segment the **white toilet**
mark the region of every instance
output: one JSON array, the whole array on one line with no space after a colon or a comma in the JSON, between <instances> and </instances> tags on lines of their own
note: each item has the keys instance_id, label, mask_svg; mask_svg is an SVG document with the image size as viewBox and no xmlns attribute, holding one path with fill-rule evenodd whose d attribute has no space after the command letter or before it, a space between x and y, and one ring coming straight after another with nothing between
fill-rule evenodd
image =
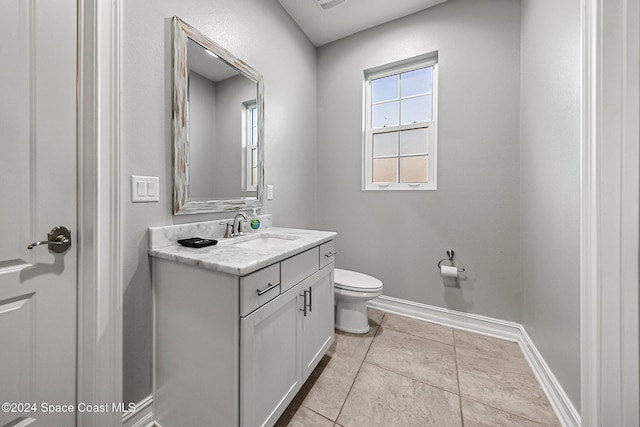
<instances>
[{"instance_id":1,"label":"white toilet","mask_svg":"<svg viewBox=\"0 0 640 427\"><path fill-rule=\"evenodd\" d=\"M344 332L358 334L363 334L369 331L369 326L366 308L366 301L370 300L382 294L383 284L379 279L357 272L336 268L334 274L335 316L335 328Z\"/></svg>"}]
</instances>

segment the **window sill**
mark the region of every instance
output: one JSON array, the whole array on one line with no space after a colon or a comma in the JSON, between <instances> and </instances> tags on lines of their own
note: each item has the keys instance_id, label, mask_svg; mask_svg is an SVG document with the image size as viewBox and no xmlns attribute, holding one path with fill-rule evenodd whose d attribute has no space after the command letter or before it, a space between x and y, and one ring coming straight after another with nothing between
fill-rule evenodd
<instances>
[{"instance_id":1,"label":"window sill","mask_svg":"<svg viewBox=\"0 0 640 427\"><path fill-rule=\"evenodd\" d=\"M433 191L437 190L437 186L432 183L428 184L420 184L416 185L402 184L368 184L362 189L365 191L429 191Z\"/></svg>"}]
</instances>

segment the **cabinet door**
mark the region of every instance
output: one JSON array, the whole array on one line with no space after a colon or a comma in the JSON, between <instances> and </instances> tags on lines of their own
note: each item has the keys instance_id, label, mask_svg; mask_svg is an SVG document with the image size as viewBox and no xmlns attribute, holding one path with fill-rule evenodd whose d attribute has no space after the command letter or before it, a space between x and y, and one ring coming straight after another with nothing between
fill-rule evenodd
<instances>
[{"instance_id":1,"label":"cabinet door","mask_svg":"<svg viewBox=\"0 0 640 427\"><path fill-rule=\"evenodd\" d=\"M303 381L307 379L333 341L334 335L334 303L333 262L302 282L302 292L306 293L306 301L308 305L305 316L303 316Z\"/></svg>"},{"instance_id":2,"label":"cabinet door","mask_svg":"<svg viewBox=\"0 0 640 427\"><path fill-rule=\"evenodd\" d=\"M240 413L241 427L272 426L296 395L302 384L301 348L302 328L300 320L302 303L300 284L290 289L251 314L241 319L241 361L240 368L241 390Z\"/></svg>"}]
</instances>

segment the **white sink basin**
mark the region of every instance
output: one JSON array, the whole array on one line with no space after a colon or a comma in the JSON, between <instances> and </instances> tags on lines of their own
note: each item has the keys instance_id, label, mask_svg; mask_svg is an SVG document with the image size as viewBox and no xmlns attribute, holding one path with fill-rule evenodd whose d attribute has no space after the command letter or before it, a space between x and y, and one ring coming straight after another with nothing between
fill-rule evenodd
<instances>
[{"instance_id":1,"label":"white sink basin","mask_svg":"<svg viewBox=\"0 0 640 427\"><path fill-rule=\"evenodd\" d=\"M277 247L290 242L296 239L292 239L270 236L262 236L232 244L235 247L249 249L269 249Z\"/></svg>"}]
</instances>

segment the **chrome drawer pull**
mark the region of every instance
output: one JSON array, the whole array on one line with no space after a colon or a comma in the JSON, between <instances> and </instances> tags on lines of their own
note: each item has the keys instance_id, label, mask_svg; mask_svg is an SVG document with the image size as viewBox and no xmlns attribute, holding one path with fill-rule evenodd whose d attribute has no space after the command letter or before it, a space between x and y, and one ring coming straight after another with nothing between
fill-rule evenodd
<instances>
[{"instance_id":1,"label":"chrome drawer pull","mask_svg":"<svg viewBox=\"0 0 640 427\"><path fill-rule=\"evenodd\" d=\"M280 285L280 282L278 282L272 285L271 284L266 288L262 290L258 289L256 293L260 296L266 293L271 290Z\"/></svg>"},{"instance_id":2,"label":"chrome drawer pull","mask_svg":"<svg viewBox=\"0 0 640 427\"><path fill-rule=\"evenodd\" d=\"M307 315L307 308L310 308L310 304L307 304L307 290L303 290L303 294L298 295L304 297L303 305L303 309L298 309L301 311L303 311L305 318Z\"/></svg>"},{"instance_id":3,"label":"chrome drawer pull","mask_svg":"<svg viewBox=\"0 0 640 427\"><path fill-rule=\"evenodd\" d=\"M337 254L337 251L332 251L330 252L325 254L324 256L328 258L333 256Z\"/></svg>"}]
</instances>

